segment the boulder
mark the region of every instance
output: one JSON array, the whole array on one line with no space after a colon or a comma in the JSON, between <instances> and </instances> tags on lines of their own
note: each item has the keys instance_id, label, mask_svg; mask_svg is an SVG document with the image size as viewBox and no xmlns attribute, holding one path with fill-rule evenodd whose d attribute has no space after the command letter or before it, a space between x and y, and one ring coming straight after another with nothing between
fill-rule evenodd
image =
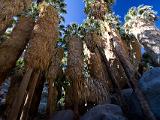
<instances>
[{"instance_id":1,"label":"boulder","mask_svg":"<svg viewBox=\"0 0 160 120\"><path fill-rule=\"evenodd\" d=\"M139 85L145 96L148 101L149 104L153 113L154 113L158 120L160 119L160 103L159 105L160 101L160 67L156 67L154 68L149 71L144 73L139 82Z\"/></svg>"},{"instance_id":2,"label":"boulder","mask_svg":"<svg viewBox=\"0 0 160 120\"><path fill-rule=\"evenodd\" d=\"M74 112L71 110L62 110L57 112L56 112L51 116L49 120L74 120Z\"/></svg>"},{"instance_id":3,"label":"boulder","mask_svg":"<svg viewBox=\"0 0 160 120\"><path fill-rule=\"evenodd\" d=\"M148 102L153 113L154 113L158 120L160 119L160 87L160 67L156 67L158 68L153 68L153 69L147 72L145 72L139 81L139 86L144 94ZM138 100L135 94L134 94L132 89L125 89L121 91L121 92L124 97L129 108L128 115L129 120L143 120L145 119L142 111Z\"/></svg>"},{"instance_id":4,"label":"boulder","mask_svg":"<svg viewBox=\"0 0 160 120\"><path fill-rule=\"evenodd\" d=\"M121 108L117 105L111 104L107 104L103 105L98 105L89 110L85 115L84 113L84 117L83 115L80 120L126 120L126 119L123 115Z\"/></svg>"},{"instance_id":5,"label":"boulder","mask_svg":"<svg viewBox=\"0 0 160 120\"><path fill-rule=\"evenodd\" d=\"M140 104L135 94L134 94L132 89L125 89L121 91L123 97L124 97L126 104L127 102L128 109L127 118L130 120L144 120L144 115L140 106Z\"/></svg>"}]
</instances>

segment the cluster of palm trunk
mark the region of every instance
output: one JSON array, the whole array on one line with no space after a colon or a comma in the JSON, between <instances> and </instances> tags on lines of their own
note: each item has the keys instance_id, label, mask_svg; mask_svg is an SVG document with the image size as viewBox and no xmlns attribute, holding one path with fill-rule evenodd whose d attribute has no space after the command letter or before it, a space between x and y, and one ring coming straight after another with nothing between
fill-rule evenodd
<instances>
[{"instance_id":1,"label":"cluster of palm trunk","mask_svg":"<svg viewBox=\"0 0 160 120\"><path fill-rule=\"evenodd\" d=\"M150 108L142 92L138 86L138 79L141 77L137 70L131 62L129 58L128 50L125 44L120 37L117 32L113 30L105 23L105 29L101 36L96 32L90 32L86 34L84 42L80 37L74 35L69 37L68 54L68 65L66 75L69 80L71 80L71 87L68 94L66 96L66 104L72 107L76 113L81 110L81 107L88 103L97 104L103 104L111 102L111 96L115 93L118 103L127 114L127 106L122 95L121 94L121 90L124 88L131 87L135 92L138 98L142 108L145 114L148 119L155 119L154 115L150 110ZM86 54L88 58L87 61L89 78L85 79L82 68L83 70L84 59L83 54ZM136 54L138 59L140 50L139 49ZM85 50L85 53L81 52Z\"/></svg>"},{"instance_id":2,"label":"cluster of palm trunk","mask_svg":"<svg viewBox=\"0 0 160 120\"><path fill-rule=\"evenodd\" d=\"M59 73L55 74L58 69L61 60L58 59L59 55L59 50L56 46L57 41L59 32L58 30L59 18L57 10L52 7L53 6L43 4L39 11L39 18L35 21L32 17L28 16L21 15L17 23L13 29L9 39L6 39L0 46L0 84L2 84L9 75L9 74L16 66L16 61L21 57L24 59L25 65L23 70L16 69L16 72L11 77L11 83L8 94L6 102L6 108L3 117L7 120L14 120L21 119L26 120L34 118L37 112L40 101L44 83L47 77L49 83L49 96L50 98L48 104L48 113L50 113L55 109L51 109L53 105L52 94L54 97L54 88L52 89L54 79L57 79L56 75L58 76ZM6 0L8 1L1 1L1 9L5 11L0 14L2 16L0 20L0 25L1 33L3 34L11 23L13 16L20 14L31 6L32 1L24 1L16 0L15 2ZM49 69L54 69L55 71L53 71Z\"/></svg>"},{"instance_id":3,"label":"cluster of palm trunk","mask_svg":"<svg viewBox=\"0 0 160 120\"><path fill-rule=\"evenodd\" d=\"M110 103L111 101L111 95L115 93L118 103L127 114L127 107L120 91L124 88L131 87L136 94L143 110L146 116L149 120L155 120L154 116L150 109L146 100L138 85L139 74L133 65L130 61L126 45L123 43L121 38L116 31L112 30L105 21L103 25L102 35L97 34L97 32L87 32L84 41L77 35L70 35L66 38L68 51L67 62L67 68L65 72L61 69L61 62L64 52L62 49L56 47L58 36L58 27L59 21L57 12L53 7L44 5L40 10L39 16L36 22L31 17L21 16L18 22L12 32L10 38L3 42L0 46L0 85L7 78L8 74L15 66L18 59L24 51L25 71L17 71L11 78L11 84L7 98L6 105L6 109L4 113L5 120L19 120L17 119L27 120L34 119L37 112L40 101L44 83L47 79L49 85L48 92L48 99L47 114L52 115L56 110L57 99L58 91L55 84L56 79L61 79L65 74L66 79L70 81L70 87L66 90L65 103L66 108L72 108L77 115L78 115L81 109L87 104L93 103L91 105ZM20 14L19 11L24 11L31 2L32 1L25 1L23 5L19 5L24 2L16 3L7 0L2 3L0 1L0 7L4 8L16 6L22 6L14 11L9 9L7 13L1 14L0 23L0 33L4 33L14 15ZM89 76L85 78L84 69L84 54L87 55L86 63L88 67L87 71ZM5 2L14 3L18 5L10 4L10 6L6 6ZM137 56L140 54L138 49Z\"/></svg>"}]
</instances>

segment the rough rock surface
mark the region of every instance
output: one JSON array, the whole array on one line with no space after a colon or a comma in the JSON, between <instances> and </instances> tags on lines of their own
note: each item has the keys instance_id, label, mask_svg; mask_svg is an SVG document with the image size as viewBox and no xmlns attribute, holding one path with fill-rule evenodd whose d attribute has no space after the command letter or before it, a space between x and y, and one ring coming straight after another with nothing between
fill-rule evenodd
<instances>
[{"instance_id":1,"label":"rough rock surface","mask_svg":"<svg viewBox=\"0 0 160 120\"><path fill-rule=\"evenodd\" d=\"M139 85L145 96L148 101L149 104L153 113L154 113L158 120L160 119L160 87L160 67L156 67L158 68L153 68L153 69L143 74L143 75L139 81ZM128 115L128 119L131 120L143 120L145 119L139 103L137 98L133 92L133 90L131 89L125 89L121 91L121 92L125 99L127 103L129 108Z\"/></svg>"},{"instance_id":2,"label":"rough rock surface","mask_svg":"<svg viewBox=\"0 0 160 120\"><path fill-rule=\"evenodd\" d=\"M160 67L155 67L157 68L154 68L151 70L145 73L144 74L142 77L139 82L140 87L145 95L148 101L151 108L151 109L157 118L159 120L160 118L160 103L159 105L160 101Z\"/></svg>"},{"instance_id":3,"label":"rough rock surface","mask_svg":"<svg viewBox=\"0 0 160 120\"><path fill-rule=\"evenodd\" d=\"M122 94L124 98L126 103L127 103L128 109L128 115L127 116L129 120L144 120L144 116L142 111L138 100L135 94L134 94L132 89L125 89L121 91Z\"/></svg>"},{"instance_id":4,"label":"rough rock surface","mask_svg":"<svg viewBox=\"0 0 160 120\"><path fill-rule=\"evenodd\" d=\"M74 112L71 110L61 110L63 111L59 111L53 114L53 116L50 116L52 117L48 120L74 120Z\"/></svg>"},{"instance_id":5,"label":"rough rock surface","mask_svg":"<svg viewBox=\"0 0 160 120\"><path fill-rule=\"evenodd\" d=\"M121 108L117 105L111 104L107 104L103 105L98 105L88 111L85 115L81 117L81 120L126 120L126 119L123 115Z\"/></svg>"}]
</instances>

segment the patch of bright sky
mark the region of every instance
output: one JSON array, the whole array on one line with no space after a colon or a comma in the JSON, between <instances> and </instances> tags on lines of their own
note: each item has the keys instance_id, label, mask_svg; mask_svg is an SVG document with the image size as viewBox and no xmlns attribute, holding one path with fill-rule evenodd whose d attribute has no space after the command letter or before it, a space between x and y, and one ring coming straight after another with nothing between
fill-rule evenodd
<instances>
[{"instance_id":1,"label":"patch of bright sky","mask_svg":"<svg viewBox=\"0 0 160 120\"><path fill-rule=\"evenodd\" d=\"M116 14L120 16L121 17L120 20L121 20L123 24L124 22L124 17L129 9L130 7L134 6L138 6L142 4L147 5L153 6L153 9L157 11L159 13L158 15L160 16L160 0L116 0L115 4L113 6L113 10L115 13ZM84 4L83 0L65 0L67 4L67 14L63 17L65 17L65 25L69 24L74 22L75 23L81 24L86 17L85 13L84 12ZM159 20L156 25L160 28L160 20Z\"/></svg>"},{"instance_id":2,"label":"patch of bright sky","mask_svg":"<svg viewBox=\"0 0 160 120\"><path fill-rule=\"evenodd\" d=\"M84 12L84 4L83 0L65 0L65 1L67 4L67 13L68 14L64 15L65 19L65 25L67 25L71 23L76 23L81 24L86 17L85 13Z\"/></svg>"},{"instance_id":3,"label":"patch of bright sky","mask_svg":"<svg viewBox=\"0 0 160 120\"><path fill-rule=\"evenodd\" d=\"M115 4L113 6L113 10L115 13L116 14L120 16L121 17L120 19L123 24L124 22L124 17L127 13L130 8L134 6L136 6L136 7L143 4L144 5L149 5L153 7L153 11L154 10L158 12L158 16L160 16L160 0L116 0ZM156 25L160 28L160 20L158 20Z\"/></svg>"}]
</instances>

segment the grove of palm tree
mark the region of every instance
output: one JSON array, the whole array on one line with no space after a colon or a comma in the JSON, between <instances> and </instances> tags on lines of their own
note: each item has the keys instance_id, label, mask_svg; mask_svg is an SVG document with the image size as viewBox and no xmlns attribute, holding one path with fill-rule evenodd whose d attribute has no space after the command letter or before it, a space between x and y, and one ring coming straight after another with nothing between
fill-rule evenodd
<instances>
[{"instance_id":1,"label":"grove of palm tree","mask_svg":"<svg viewBox=\"0 0 160 120\"><path fill-rule=\"evenodd\" d=\"M0 120L160 120L160 108L159 104L160 100L160 40L160 31L155 23L159 18L151 5L140 5L137 7L131 7L125 17L124 23L122 24L112 8L116 1L112 0L84 0L84 12L87 16L81 24L73 23L66 25L64 16L67 12L67 3L63 0L22 0L0 0L0 90ZM141 52L143 48L145 52Z\"/></svg>"}]
</instances>

